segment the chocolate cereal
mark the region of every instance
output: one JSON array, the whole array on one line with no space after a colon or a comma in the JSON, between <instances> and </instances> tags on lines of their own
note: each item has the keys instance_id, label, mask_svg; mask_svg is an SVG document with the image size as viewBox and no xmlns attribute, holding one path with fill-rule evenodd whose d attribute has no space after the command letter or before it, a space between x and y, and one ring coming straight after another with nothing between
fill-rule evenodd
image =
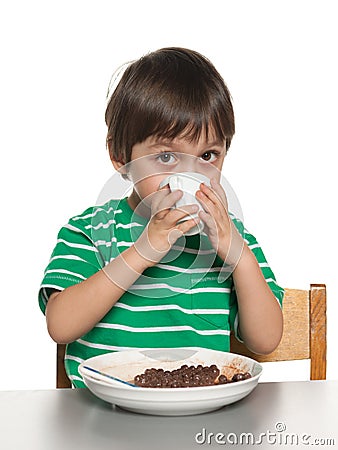
<instances>
[{"instance_id":1,"label":"chocolate cereal","mask_svg":"<svg viewBox=\"0 0 338 450\"><path fill-rule=\"evenodd\" d=\"M157 369L153 368L144 370L145 372L134 377L134 384L140 387L163 388L178 388L187 387L210 386L231 383L251 378L251 374L248 372L234 374L232 378L228 379L225 375L221 374L219 369L216 365L206 366L199 365L195 367L195 366L182 365L180 368L170 371L162 369Z\"/></svg>"}]
</instances>

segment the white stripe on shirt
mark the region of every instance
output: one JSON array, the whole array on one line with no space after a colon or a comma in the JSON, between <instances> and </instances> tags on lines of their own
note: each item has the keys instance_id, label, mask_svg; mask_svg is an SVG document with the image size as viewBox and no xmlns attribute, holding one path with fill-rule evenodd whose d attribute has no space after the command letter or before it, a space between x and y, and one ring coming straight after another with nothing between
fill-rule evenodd
<instances>
[{"instance_id":1,"label":"white stripe on shirt","mask_svg":"<svg viewBox=\"0 0 338 450\"><path fill-rule=\"evenodd\" d=\"M85 226L85 229L92 229L97 230L101 228L105 229L110 227L110 225L115 224L117 224L116 223L115 219L112 219L105 223L102 222L95 225L90 224Z\"/></svg>"},{"instance_id":2,"label":"white stripe on shirt","mask_svg":"<svg viewBox=\"0 0 338 450\"><path fill-rule=\"evenodd\" d=\"M79 257L80 256L72 255L58 255L60 256L55 256L50 259L49 263L57 259L64 259L75 260L79 261L88 262L84 259Z\"/></svg>"},{"instance_id":3,"label":"white stripe on shirt","mask_svg":"<svg viewBox=\"0 0 338 450\"><path fill-rule=\"evenodd\" d=\"M83 280L86 280L86 276L85 278L83 275L73 272L63 269L50 269L45 272L45 275L49 273L62 273L72 275Z\"/></svg>"},{"instance_id":4,"label":"white stripe on shirt","mask_svg":"<svg viewBox=\"0 0 338 450\"><path fill-rule=\"evenodd\" d=\"M77 216L72 218L74 221L86 219L93 217L98 213L100 212L104 212L107 214L111 213L109 212L114 212L115 215L121 213L122 211L121 209L117 210L114 210L114 207L110 207L107 211L103 208L97 207L99 208L95 208L95 211L86 215L82 216Z\"/></svg>"},{"instance_id":5,"label":"white stripe on shirt","mask_svg":"<svg viewBox=\"0 0 338 450\"><path fill-rule=\"evenodd\" d=\"M247 246L252 250L256 248L261 248L259 244L257 243L253 244ZM246 241L247 243L250 241Z\"/></svg>"},{"instance_id":6,"label":"white stripe on shirt","mask_svg":"<svg viewBox=\"0 0 338 450\"><path fill-rule=\"evenodd\" d=\"M116 324L104 323L100 322L94 327L102 328L119 330L131 332L138 332L142 333L147 332L167 332L188 331L192 331L198 334L203 335L229 335L231 331L227 330L218 329L214 330L199 330L187 325L183 326L174 326L152 327L133 327L120 324Z\"/></svg>"},{"instance_id":7,"label":"white stripe on shirt","mask_svg":"<svg viewBox=\"0 0 338 450\"><path fill-rule=\"evenodd\" d=\"M133 223L127 224L120 223L116 225L116 229L118 228L129 229L133 227L143 227L143 225L139 223L135 222L131 222Z\"/></svg>"},{"instance_id":8,"label":"white stripe on shirt","mask_svg":"<svg viewBox=\"0 0 338 450\"><path fill-rule=\"evenodd\" d=\"M77 362L81 364L84 360L85 359L74 356L70 355L65 355L65 360L71 360Z\"/></svg>"},{"instance_id":9,"label":"white stripe on shirt","mask_svg":"<svg viewBox=\"0 0 338 450\"><path fill-rule=\"evenodd\" d=\"M82 230L76 227L75 226L68 223L64 225L63 228L68 229L75 232L82 234L84 234Z\"/></svg>"},{"instance_id":10,"label":"white stripe on shirt","mask_svg":"<svg viewBox=\"0 0 338 450\"><path fill-rule=\"evenodd\" d=\"M111 247L112 243L118 242L117 241L116 237L114 237L110 240L112 241L107 241L103 240L95 241L94 244L96 246L100 246Z\"/></svg>"},{"instance_id":11,"label":"white stripe on shirt","mask_svg":"<svg viewBox=\"0 0 338 450\"><path fill-rule=\"evenodd\" d=\"M167 289L175 292L192 294L205 292L206 293L214 292L217 293L230 293L232 289L228 288L219 288L215 287L199 288L189 288L191 287L183 288L171 286L165 283L153 283L151 284L137 284L130 286L130 290L140 290Z\"/></svg>"},{"instance_id":12,"label":"white stripe on shirt","mask_svg":"<svg viewBox=\"0 0 338 450\"><path fill-rule=\"evenodd\" d=\"M191 268L185 268L163 264L158 263L157 262L156 267L162 269L167 270L184 273L204 273L206 274L212 272L220 272L222 269L222 267L212 267L210 268L206 267L190 269Z\"/></svg>"},{"instance_id":13,"label":"white stripe on shirt","mask_svg":"<svg viewBox=\"0 0 338 450\"><path fill-rule=\"evenodd\" d=\"M57 243L63 243L68 246L71 247L75 248L79 248L95 252L99 252L98 251L95 247L87 245L82 244L78 244L67 241L63 239L57 239Z\"/></svg>"},{"instance_id":14,"label":"white stripe on shirt","mask_svg":"<svg viewBox=\"0 0 338 450\"><path fill-rule=\"evenodd\" d=\"M191 309L183 308L175 304L147 306L131 306L122 302L118 301L114 306L115 307L123 308L124 309L135 312L139 312L165 310L178 310L184 313L189 314L197 314L201 315L205 314L209 314L228 315L230 310L226 309Z\"/></svg>"}]
</instances>

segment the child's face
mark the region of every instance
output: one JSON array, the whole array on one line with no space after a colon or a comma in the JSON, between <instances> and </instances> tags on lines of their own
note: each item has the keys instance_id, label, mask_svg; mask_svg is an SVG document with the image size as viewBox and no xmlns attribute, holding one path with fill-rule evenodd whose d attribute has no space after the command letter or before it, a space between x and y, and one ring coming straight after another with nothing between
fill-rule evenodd
<instances>
[{"instance_id":1,"label":"child's face","mask_svg":"<svg viewBox=\"0 0 338 450\"><path fill-rule=\"evenodd\" d=\"M136 144L132 147L131 161L127 166L127 170L129 177L134 183L134 190L130 198L131 206L135 208L141 200L145 200L158 190L160 182L171 173L184 172L195 172L203 174L210 179L215 177L219 182L223 163L226 154L225 143L215 141L211 135L208 141L203 136L195 143L183 138L176 138L170 141L161 138L149 137L144 142Z\"/></svg>"}]
</instances>

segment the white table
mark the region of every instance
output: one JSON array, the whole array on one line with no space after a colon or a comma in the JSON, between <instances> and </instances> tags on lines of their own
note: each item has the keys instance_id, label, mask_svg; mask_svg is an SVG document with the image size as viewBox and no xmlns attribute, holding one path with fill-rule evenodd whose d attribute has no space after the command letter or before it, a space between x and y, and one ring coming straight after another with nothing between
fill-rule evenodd
<instances>
[{"instance_id":1,"label":"white table","mask_svg":"<svg viewBox=\"0 0 338 450\"><path fill-rule=\"evenodd\" d=\"M208 414L180 417L164 417L133 414L108 404L98 399L85 389L70 390L6 391L0 392L0 450L106 450L144 450L185 450L203 448L237 448L234 442L241 443L238 448L260 448L265 450L271 448L317 448L328 449L338 447L338 381L303 382L259 383L256 389L247 397L241 401Z\"/></svg>"}]
</instances>

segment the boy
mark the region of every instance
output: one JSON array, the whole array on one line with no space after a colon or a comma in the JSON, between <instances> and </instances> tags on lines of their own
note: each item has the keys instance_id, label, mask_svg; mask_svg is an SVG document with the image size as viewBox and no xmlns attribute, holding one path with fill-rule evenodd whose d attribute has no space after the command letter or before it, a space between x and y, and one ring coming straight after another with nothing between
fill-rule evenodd
<instances>
[{"instance_id":1,"label":"boy","mask_svg":"<svg viewBox=\"0 0 338 450\"><path fill-rule=\"evenodd\" d=\"M255 238L249 233L241 231L239 220L231 219L227 209L226 196L220 182L221 168L235 130L230 93L211 62L195 51L177 48L165 48L147 55L129 65L113 93L106 109L107 145L114 168L133 182L133 190L128 199L112 200L101 206L90 208L80 215L72 218L61 230L39 292L40 307L46 315L48 331L56 342L68 344L65 364L68 375L76 388L85 386L76 368L85 359L109 351L155 347L200 347L229 351L229 337L231 328L254 353L269 353L275 349L282 335L282 315L280 306L284 292L278 285ZM182 195L181 191L172 192L166 187L159 189L159 184L168 174L188 171L202 173L212 181L210 187L202 183L196 197L204 208L197 219L189 218L197 209L193 204L179 209L172 208ZM204 234L184 236L201 219L205 225Z\"/></svg>"}]
</instances>

